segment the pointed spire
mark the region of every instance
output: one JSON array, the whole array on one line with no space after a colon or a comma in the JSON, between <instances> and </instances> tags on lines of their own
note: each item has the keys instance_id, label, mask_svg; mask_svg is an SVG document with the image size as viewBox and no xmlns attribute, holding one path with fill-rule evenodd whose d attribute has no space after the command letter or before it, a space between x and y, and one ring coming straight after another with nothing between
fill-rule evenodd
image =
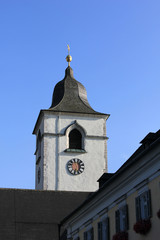
<instances>
[{"instance_id":1,"label":"pointed spire","mask_svg":"<svg viewBox=\"0 0 160 240\"><path fill-rule=\"evenodd\" d=\"M72 56L70 54L70 48L68 44L67 46L68 50L68 54L66 58L67 63L68 61L68 66L70 66L70 62L72 61Z\"/></svg>"}]
</instances>

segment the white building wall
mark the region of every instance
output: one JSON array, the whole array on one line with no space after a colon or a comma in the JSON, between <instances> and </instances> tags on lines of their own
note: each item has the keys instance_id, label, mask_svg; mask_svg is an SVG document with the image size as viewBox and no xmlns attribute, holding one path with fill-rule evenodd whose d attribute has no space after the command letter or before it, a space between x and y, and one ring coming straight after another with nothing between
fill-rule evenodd
<instances>
[{"instance_id":1,"label":"white building wall","mask_svg":"<svg viewBox=\"0 0 160 240\"><path fill-rule=\"evenodd\" d=\"M55 190L78 191L94 191L98 189L98 185L97 180L102 175L104 171L107 171L106 166L107 166L106 145L106 134L104 131L106 123L106 118L94 116L78 115L73 116L69 115L63 115L45 114L44 119L44 130L43 134L44 156L41 160L43 167L43 184L39 184L38 189L42 187L46 190ZM86 134L84 144L84 148L87 153L74 153L64 152L67 148L67 137L65 134L65 130L76 121L84 130ZM84 162L85 168L83 173L75 176L70 173L67 168L67 162L74 158L78 158Z\"/></svg>"}]
</instances>

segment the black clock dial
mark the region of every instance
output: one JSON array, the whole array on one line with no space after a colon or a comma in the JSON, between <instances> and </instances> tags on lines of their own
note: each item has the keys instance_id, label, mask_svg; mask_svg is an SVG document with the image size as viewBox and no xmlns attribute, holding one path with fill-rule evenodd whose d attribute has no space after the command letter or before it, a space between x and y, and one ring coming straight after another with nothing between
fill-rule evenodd
<instances>
[{"instance_id":1,"label":"black clock dial","mask_svg":"<svg viewBox=\"0 0 160 240\"><path fill-rule=\"evenodd\" d=\"M76 158L71 160L67 163L67 166L68 170L71 174L76 175L81 174L84 170L84 164L80 159Z\"/></svg>"}]
</instances>

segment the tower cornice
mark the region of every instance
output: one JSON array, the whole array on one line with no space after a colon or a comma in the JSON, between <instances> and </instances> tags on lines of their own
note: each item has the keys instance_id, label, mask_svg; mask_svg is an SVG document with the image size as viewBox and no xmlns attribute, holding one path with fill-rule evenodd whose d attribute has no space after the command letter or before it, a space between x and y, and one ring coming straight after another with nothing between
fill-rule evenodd
<instances>
[{"instance_id":1,"label":"tower cornice","mask_svg":"<svg viewBox=\"0 0 160 240\"><path fill-rule=\"evenodd\" d=\"M36 123L33 130L32 134L36 134L36 129L38 128L39 124L45 113L47 114L54 115L67 115L76 116L74 117L79 116L84 116L93 117L104 118L106 120L109 118L110 114L101 113L95 112L97 113L89 113L73 112L75 113L71 112L63 111L64 112L58 111L54 111L51 109L44 109L40 110Z\"/></svg>"}]
</instances>

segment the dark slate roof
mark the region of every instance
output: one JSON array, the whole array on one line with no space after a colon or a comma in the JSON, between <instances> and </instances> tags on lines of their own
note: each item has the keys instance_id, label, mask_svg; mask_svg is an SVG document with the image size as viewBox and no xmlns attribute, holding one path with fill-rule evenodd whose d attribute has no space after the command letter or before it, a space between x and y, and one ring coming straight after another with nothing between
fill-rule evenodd
<instances>
[{"instance_id":1,"label":"dark slate roof","mask_svg":"<svg viewBox=\"0 0 160 240\"><path fill-rule=\"evenodd\" d=\"M144 144L143 145L147 143L148 144L152 143L156 138L160 137L160 131L159 129L156 133L150 132L145 136L145 137L140 143Z\"/></svg>"},{"instance_id":2,"label":"dark slate roof","mask_svg":"<svg viewBox=\"0 0 160 240\"><path fill-rule=\"evenodd\" d=\"M32 190L10 189L0 189L0 239L5 240L7 239L12 240L29 240L51 240L49 239L58 240L59 238L59 224L62 219L72 211L86 199L89 193L87 192L78 192L56 191L42 191Z\"/></svg>"},{"instance_id":3,"label":"dark slate roof","mask_svg":"<svg viewBox=\"0 0 160 240\"><path fill-rule=\"evenodd\" d=\"M73 77L73 72L72 67L68 66L65 71L65 75L64 79L56 84L53 94L51 107L48 109L44 109L40 111L39 115L34 128L33 133L34 135L36 132L37 126L39 121L45 112L46 113L55 113L59 112L64 113L68 113L73 114L71 113L88 114L92 114L100 117L104 116L107 120L110 115L110 114L101 113L94 110L92 108L89 104L87 98L87 93L85 87Z\"/></svg>"},{"instance_id":4,"label":"dark slate roof","mask_svg":"<svg viewBox=\"0 0 160 240\"><path fill-rule=\"evenodd\" d=\"M87 93L85 88L81 83L74 79L72 67L68 66L65 71L65 76L63 80L57 83L54 89L51 106L48 110L63 112L82 113L97 114L99 114L108 115L94 111L88 102L87 97Z\"/></svg>"},{"instance_id":5,"label":"dark slate roof","mask_svg":"<svg viewBox=\"0 0 160 240\"><path fill-rule=\"evenodd\" d=\"M113 173L105 173L96 181L99 182L99 188L101 188L104 184L105 182L109 180L109 177L110 179L113 175Z\"/></svg>"}]
</instances>

